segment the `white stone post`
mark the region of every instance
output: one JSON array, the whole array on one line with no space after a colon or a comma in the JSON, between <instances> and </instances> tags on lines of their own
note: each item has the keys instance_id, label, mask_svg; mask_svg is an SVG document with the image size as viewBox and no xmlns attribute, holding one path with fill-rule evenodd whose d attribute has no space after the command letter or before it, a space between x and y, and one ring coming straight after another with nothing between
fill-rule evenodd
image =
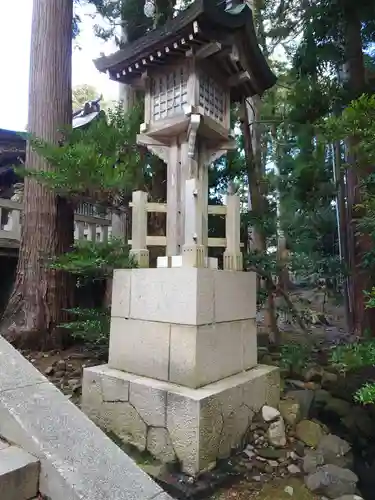
<instances>
[{"instance_id":1,"label":"white stone post","mask_svg":"<svg viewBox=\"0 0 375 500\"><path fill-rule=\"evenodd\" d=\"M149 268L149 252L147 248L147 193L142 191L136 191L132 193L132 247L130 253L136 260L140 268Z\"/></svg>"},{"instance_id":2,"label":"white stone post","mask_svg":"<svg viewBox=\"0 0 375 500\"><path fill-rule=\"evenodd\" d=\"M203 243L203 216L202 195L199 191L201 188L199 181L195 178L186 181L185 188L185 236L182 257L182 262L183 266L194 267L205 267L205 247Z\"/></svg>"},{"instance_id":3,"label":"white stone post","mask_svg":"<svg viewBox=\"0 0 375 500\"><path fill-rule=\"evenodd\" d=\"M226 218L226 249L224 253L223 266L225 270L243 271L243 258L240 246L240 198L237 194L228 193L226 200L227 211Z\"/></svg>"}]
</instances>

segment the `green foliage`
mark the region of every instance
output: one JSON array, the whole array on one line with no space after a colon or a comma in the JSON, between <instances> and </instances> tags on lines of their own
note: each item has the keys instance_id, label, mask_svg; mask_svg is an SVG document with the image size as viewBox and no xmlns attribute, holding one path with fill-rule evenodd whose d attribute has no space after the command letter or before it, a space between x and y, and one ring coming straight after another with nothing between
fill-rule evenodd
<instances>
[{"instance_id":1,"label":"green foliage","mask_svg":"<svg viewBox=\"0 0 375 500\"><path fill-rule=\"evenodd\" d=\"M375 308L375 287L372 287L371 291L370 292L364 291L365 296L367 300L366 303L366 308Z\"/></svg>"},{"instance_id":2,"label":"green foliage","mask_svg":"<svg viewBox=\"0 0 375 500\"><path fill-rule=\"evenodd\" d=\"M355 393L354 398L355 401L361 404L366 405L374 404L375 402L375 383L372 383L368 382Z\"/></svg>"},{"instance_id":3,"label":"green foliage","mask_svg":"<svg viewBox=\"0 0 375 500\"><path fill-rule=\"evenodd\" d=\"M94 348L101 347L107 348L109 343L110 321L110 314L108 310L74 308L66 311L71 315L77 319L60 325L61 327L70 331L73 338L79 341L83 341L87 345Z\"/></svg>"},{"instance_id":4,"label":"green foliage","mask_svg":"<svg viewBox=\"0 0 375 500\"><path fill-rule=\"evenodd\" d=\"M371 366L375 364L375 340L362 342L352 343L354 344L339 345L334 348L331 353L331 362L335 367L344 372L368 366Z\"/></svg>"},{"instance_id":5,"label":"green foliage","mask_svg":"<svg viewBox=\"0 0 375 500\"><path fill-rule=\"evenodd\" d=\"M300 373L303 368L307 365L311 355L311 348L309 345L292 342L283 345L281 349L281 360L280 364L281 368L288 370L291 373Z\"/></svg>"},{"instance_id":6,"label":"green foliage","mask_svg":"<svg viewBox=\"0 0 375 500\"><path fill-rule=\"evenodd\" d=\"M81 202L87 201L106 206L117 206L119 202L126 193L130 193L143 175L139 150L136 144L136 135L139 129L143 107L139 104L133 108L129 114L124 113L120 105L104 114L99 119L92 121L88 127L73 129L66 132L64 144L57 145L49 144L37 138L30 138L32 147L54 167L52 170L44 171L23 170L24 174L31 176L44 183L59 194Z\"/></svg>"},{"instance_id":7,"label":"green foliage","mask_svg":"<svg viewBox=\"0 0 375 500\"><path fill-rule=\"evenodd\" d=\"M113 238L105 242L95 242L83 240L76 241L71 251L55 258L50 264L52 268L68 272L78 277L83 282L107 279L112 277L113 269L136 268L136 263L133 258L129 255L129 247L124 245L123 241Z\"/></svg>"},{"instance_id":8,"label":"green foliage","mask_svg":"<svg viewBox=\"0 0 375 500\"><path fill-rule=\"evenodd\" d=\"M50 264L52 268L62 270L72 274L77 277L77 287L90 282L112 278L114 269L132 268L136 267L136 263L129 254L129 249L121 240L111 239L107 242L77 241L71 251L56 258ZM74 308L67 311L71 316L77 318L60 326L70 331L73 338L82 341L90 347L108 347L109 337L110 313L108 309L90 309Z\"/></svg>"}]
</instances>

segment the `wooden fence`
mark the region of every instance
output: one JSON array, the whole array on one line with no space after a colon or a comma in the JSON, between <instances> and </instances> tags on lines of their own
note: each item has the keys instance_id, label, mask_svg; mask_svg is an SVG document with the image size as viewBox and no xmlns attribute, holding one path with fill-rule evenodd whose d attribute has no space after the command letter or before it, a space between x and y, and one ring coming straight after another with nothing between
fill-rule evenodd
<instances>
[{"instance_id":1,"label":"wooden fence","mask_svg":"<svg viewBox=\"0 0 375 500\"><path fill-rule=\"evenodd\" d=\"M167 213L167 203L162 203L148 202L148 197L146 192L140 191L135 191L130 205L132 209L132 240L129 240L133 254L137 260L140 267L149 267L149 258L148 247L156 246L163 247L167 247L167 236L149 236L147 229L147 213ZM226 237L222 238L207 238L207 247L224 248L223 268L230 270L242 270L243 266L240 237L240 199L238 195L227 194L225 205L208 205L207 215L214 215L225 216L226 222Z\"/></svg>"},{"instance_id":2,"label":"wooden fence","mask_svg":"<svg viewBox=\"0 0 375 500\"><path fill-rule=\"evenodd\" d=\"M167 203L160 203L148 202L147 193L140 191L135 191L130 205L132 209L132 238L129 242L133 254L137 259L140 267L149 267L149 256L148 247L159 246L157 247L167 247L167 236L148 236L147 231L147 213L167 213ZM238 195L227 194L225 205L208 205L207 215L225 216L226 222L226 236L222 238L207 238L205 243L209 247L221 248L225 249L223 256L223 269L242 270L243 265L240 238L240 200ZM107 241L112 233L111 215L100 215L92 208L85 206L79 208L75 214L75 231L74 236L76 240ZM15 201L0 198L0 247L17 247L21 236L21 215L23 208L23 204ZM190 190L186 190L186 199Z\"/></svg>"},{"instance_id":3,"label":"wooden fence","mask_svg":"<svg viewBox=\"0 0 375 500\"><path fill-rule=\"evenodd\" d=\"M0 198L0 245L9 246L12 244L17 245L20 239L21 233L21 213L23 209L23 204L15 201ZM78 209L75 215L75 231L74 236L76 240L107 241L111 233L111 220L108 216L84 215Z\"/></svg>"}]
</instances>

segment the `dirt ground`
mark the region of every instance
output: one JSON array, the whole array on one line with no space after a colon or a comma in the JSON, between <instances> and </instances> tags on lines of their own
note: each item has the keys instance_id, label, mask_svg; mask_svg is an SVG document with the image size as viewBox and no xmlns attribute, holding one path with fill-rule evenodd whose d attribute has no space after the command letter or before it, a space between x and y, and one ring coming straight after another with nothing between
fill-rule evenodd
<instances>
[{"instance_id":1,"label":"dirt ground","mask_svg":"<svg viewBox=\"0 0 375 500\"><path fill-rule=\"evenodd\" d=\"M228 489L218 492L211 497L211 500L317 500L320 498L311 494L304 485L302 479L292 478L275 480L270 483L260 486L253 482L242 481Z\"/></svg>"}]
</instances>

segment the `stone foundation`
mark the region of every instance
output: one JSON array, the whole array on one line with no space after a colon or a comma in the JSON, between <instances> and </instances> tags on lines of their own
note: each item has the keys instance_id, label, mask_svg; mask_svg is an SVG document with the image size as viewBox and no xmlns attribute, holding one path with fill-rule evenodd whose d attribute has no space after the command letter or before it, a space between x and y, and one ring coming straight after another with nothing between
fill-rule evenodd
<instances>
[{"instance_id":1,"label":"stone foundation","mask_svg":"<svg viewBox=\"0 0 375 500\"><path fill-rule=\"evenodd\" d=\"M243 446L246 442L253 415L265 405L277 406L279 399L279 372L277 368L260 365L250 370L226 378L198 389L193 389L112 369L104 365L84 370L82 408L86 414L100 426L115 433L119 438L134 445L141 450L147 450L154 456L162 461L169 462L177 459L185 472L194 475L210 467L217 459L229 456L232 449Z\"/></svg>"},{"instance_id":2,"label":"stone foundation","mask_svg":"<svg viewBox=\"0 0 375 500\"><path fill-rule=\"evenodd\" d=\"M111 326L108 365L84 370L82 406L85 412L102 427L113 432L121 439L130 443L164 461L178 460L185 472L194 475L211 466L217 459L229 456L232 449L245 443L253 416L265 404L277 406L279 395L279 373L277 368L257 365L256 298L256 274L204 268L181 267L173 268L119 270L114 272L111 315Z\"/></svg>"}]
</instances>

